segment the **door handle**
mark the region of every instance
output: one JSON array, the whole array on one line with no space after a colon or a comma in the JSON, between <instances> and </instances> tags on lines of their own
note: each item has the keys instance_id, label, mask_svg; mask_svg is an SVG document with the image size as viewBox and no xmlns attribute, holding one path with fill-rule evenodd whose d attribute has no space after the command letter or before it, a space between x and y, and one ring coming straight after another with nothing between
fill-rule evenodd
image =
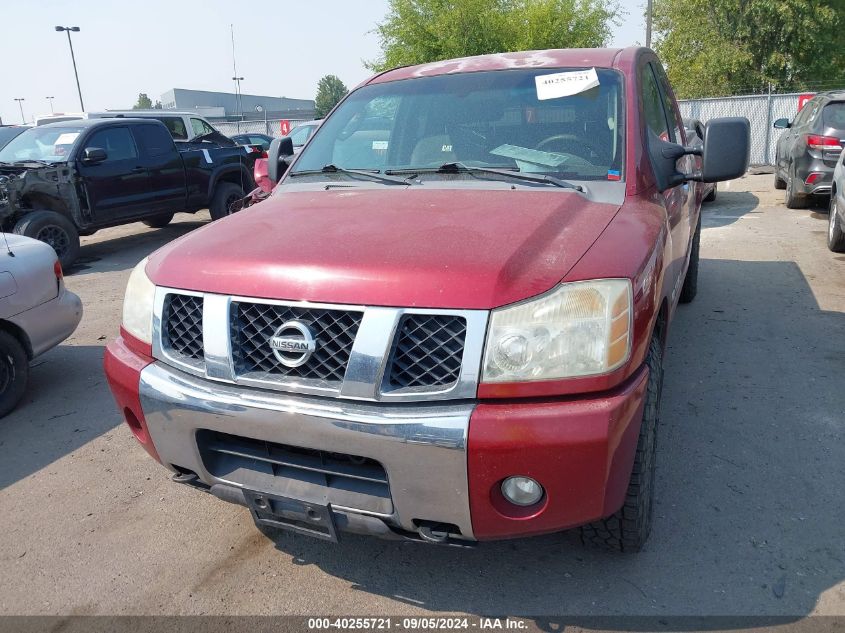
<instances>
[{"instance_id":1,"label":"door handle","mask_svg":"<svg viewBox=\"0 0 845 633\"><path fill-rule=\"evenodd\" d=\"M136 167L131 170L132 175L133 174L143 173L147 170L143 167Z\"/></svg>"}]
</instances>

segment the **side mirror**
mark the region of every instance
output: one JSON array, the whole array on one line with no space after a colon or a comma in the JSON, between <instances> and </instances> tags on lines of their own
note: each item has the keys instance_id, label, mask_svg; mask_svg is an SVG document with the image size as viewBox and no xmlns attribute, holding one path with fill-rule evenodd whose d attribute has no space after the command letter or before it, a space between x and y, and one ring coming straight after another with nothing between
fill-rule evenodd
<instances>
[{"instance_id":1,"label":"side mirror","mask_svg":"<svg viewBox=\"0 0 845 633\"><path fill-rule=\"evenodd\" d=\"M708 122L705 128L704 143L702 161L701 180L705 182L715 182L728 180L740 177L745 174L748 168L750 157L750 124L748 119L744 117L716 118Z\"/></svg>"},{"instance_id":2,"label":"side mirror","mask_svg":"<svg viewBox=\"0 0 845 633\"><path fill-rule=\"evenodd\" d=\"M107 153L104 149L96 147L89 147L83 150L82 162L87 165L94 165L102 162L107 159Z\"/></svg>"},{"instance_id":3,"label":"side mirror","mask_svg":"<svg viewBox=\"0 0 845 633\"><path fill-rule=\"evenodd\" d=\"M773 122L773 127L776 129L786 129L791 127L791 124L788 118L779 118Z\"/></svg>"},{"instance_id":4,"label":"side mirror","mask_svg":"<svg viewBox=\"0 0 845 633\"><path fill-rule=\"evenodd\" d=\"M268 153L268 178L274 183L278 183L282 176L283 176L289 165L288 159L294 155L294 149L291 137L275 138L270 145Z\"/></svg>"}]
</instances>

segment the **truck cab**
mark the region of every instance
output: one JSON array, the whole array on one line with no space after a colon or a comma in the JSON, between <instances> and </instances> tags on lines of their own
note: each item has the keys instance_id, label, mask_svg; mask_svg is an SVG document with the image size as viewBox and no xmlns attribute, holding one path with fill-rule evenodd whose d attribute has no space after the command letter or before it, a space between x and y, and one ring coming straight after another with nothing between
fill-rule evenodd
<instances>
[{"instance_id":1,"label":"truck cab","mask_svg":"<svg viewBox=\"0 0 845 633\"><path fill-rule=\"evenodd\" d=\"M181 483L248 507L259 528L280 528L332 541L350 532L460 546L581 527L584 538L625 551L639 551L650 533L664 344L678 304L697 295L701 200L689 183L737 178L748 167L748 120L713 120L705 127L703 143L688 147L675 98L659 60L648 48L542 51L488 55L401 68L375 76L347 95L296 156L290 139L275 139L269 151L269 177L278 183L271 196L248 211L158 250L132 271L120 337L108 346L104 366L115 398L138 442Z\"/></svg>"},{"instance_id":2,"label":"truck cab","mask_svg":"<svg viewBox=\"0 0 845 633\"><path fill-rule=\"evenodd\" d=\"M177 212L193 212L208 207L214 220L227 215L229 206L253 187L252 173L255 157L240 147L204 147L199 143L176 144L165 125L153 118L90 118L37 126L20 134L0 150L0 220L4 229L47 242L56 250L64 267L69 267L79 252L79 235L89 235L102 228L139 221L156 228L166 226Z\"/></svg>"}]
</instances>

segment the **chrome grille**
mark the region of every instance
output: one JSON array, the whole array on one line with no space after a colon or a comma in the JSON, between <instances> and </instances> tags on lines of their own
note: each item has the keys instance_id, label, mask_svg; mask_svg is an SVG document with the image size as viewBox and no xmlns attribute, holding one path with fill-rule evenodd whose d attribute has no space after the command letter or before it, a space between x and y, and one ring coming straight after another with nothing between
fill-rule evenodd
<instances>
[{"instance_id":1,"label":"chrome grille","mask_svg":"<svg viewBox=\"0 0 845 633\"><path fill-rule=\"evenodd\" d=\"M406 314L401 319L390 363L388 383L391 389L402 389L444 387L454 384L459 378L467 328L465 318L450 315Z\"/></svg>"},{"instance_id":2,"label":"chrome grille","mask_svg":"<svg viewBox=\"0 0 845 633\"><path fill-rule=\"evenodd\" d=\"M177 294L168 294L165 300L163 316L162 343L169 353L196 361L202 361L204 357L203 332L203 298L198 296Z\"/></svg>"},{"instance_id":3,"label":"chrome grille","mask_svg":"<svg viewBox=\"0 0 845 633\"><path fill-rule=\"evenodd\" d=\"M236 375L263 375L317 380L339 384L343 379L357 331L361 323L363 312L322 309L269 304L238 302L232 304L231 334L233 359ZM269 340L280 326L290 320L297 320L307 324L317 342L315 352L304 365L292 368L286 367L278 362L269 344Z\"/></svg>"}]
</instances>

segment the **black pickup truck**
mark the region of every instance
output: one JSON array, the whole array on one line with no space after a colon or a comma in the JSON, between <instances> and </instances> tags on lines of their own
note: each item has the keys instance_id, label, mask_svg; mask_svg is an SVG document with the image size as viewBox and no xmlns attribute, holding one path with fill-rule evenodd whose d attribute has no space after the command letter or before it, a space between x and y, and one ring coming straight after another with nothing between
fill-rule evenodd
<instances>
[{"instance_id":1,"label":"black pickup truck","mask_svg":"<svg viewBox=\"0 0 845 633\"><path fill-rule=\"evenodd\" d=\"M102 228L139 221L153 227L165 227L177 212L194 212L208 207L213 220L228 215L230 205L254 187L253 170L256 153L246 153L244 147L223 147L213 142L192 141L176 144L164 124L156 120L120 118L83 120L50 124L27 130L0 150L0 228L47 242L56 250L63 266L68 267L79 254L79 235L89 235Z\"/></svg>"}]
</instances>

